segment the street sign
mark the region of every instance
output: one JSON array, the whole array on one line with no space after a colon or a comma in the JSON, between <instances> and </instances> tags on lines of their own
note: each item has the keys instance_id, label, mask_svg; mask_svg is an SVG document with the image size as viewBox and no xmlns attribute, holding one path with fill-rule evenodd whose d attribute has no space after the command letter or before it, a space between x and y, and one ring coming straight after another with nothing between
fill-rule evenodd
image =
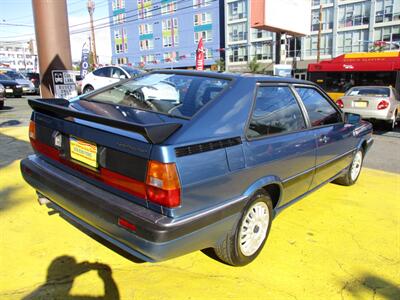
<instances>
[{"instance_id":1,"label":"street sign","mask_svg":"<svg viewBox=\"0 0 400 300\"><path fill-rule=\"evenodd\" d=\"M70 99L74 97L78 96L76 86L75 75L73 71L65 70L53 70L52 73L53 85L54 89L53 93L56 98L59 98Z\"/></svg>"}]
</instances>

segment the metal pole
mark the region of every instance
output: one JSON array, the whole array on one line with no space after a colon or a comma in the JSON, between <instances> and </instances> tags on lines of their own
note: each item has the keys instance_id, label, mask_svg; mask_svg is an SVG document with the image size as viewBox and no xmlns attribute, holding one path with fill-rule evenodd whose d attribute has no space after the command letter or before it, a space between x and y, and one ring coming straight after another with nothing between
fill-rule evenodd
<instances>
[{"instance_id":1,"label":"metal pole","mask_svg":"<svg viewBox=\"0 0 400 300\"><path fill-rule=\"evenodd\" d=\"M59 0L55 1L45 0L32 0L33 13L34 17L36 41L37 43L41 84L40 87L42 97L47 98L55 97L53 96L52 70L71 70L72 66L71 51L69 33L67 10L66 0Z\"/></svg>"},{"instance_id":2,"label":"metal pole","mask_svg":"<svg viewBox=\"0 0 400 300\"><path fill-rule=\"evenodd\" d=\"M281 60L281 32L276 32L275 49L275 64L280 64Z\"/></svg>"},{"instance_id":3,"label":"metal pole","mask_svg":"<svg viewBox=\"0 0 400 300\"><path fill-rule=\"evenodd\" d=\"M93 0L88 0L87 4L87 8L89 13L90 18L90 22L92 41L92 45L93 61L95 66L98 64L97 59L96 46L94 29L93 20L93 15L95 7L95 4Z\"/></svg>"},{"instance_id":4,"label":"metal pole","mask_svg":"<svg viewBox=\"0 0 400 300\"><path fill-rule=\"evenodd\" d=\"M319 14L319 28L318 32L317 47L317 62L318 64L320 60L320 56L321 40L322 22L322 5L320 5Z\"/></svg>"}]
</instances>

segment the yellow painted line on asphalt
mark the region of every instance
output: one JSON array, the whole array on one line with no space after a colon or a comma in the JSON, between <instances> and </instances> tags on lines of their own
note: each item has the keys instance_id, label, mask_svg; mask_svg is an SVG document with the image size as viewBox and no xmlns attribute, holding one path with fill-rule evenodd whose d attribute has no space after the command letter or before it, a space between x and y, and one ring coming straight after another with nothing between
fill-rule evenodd
<instances>
[{"instance_id":1,"label":"yellow painted line on asphalt","mask_svg":"<svg viewBox=\"0 0 400 300\"><path fill-rule=\"evenodd\" d=\"M351 187L329 184L286 210L274 220L269 238L259 257L250 265L237 268L225 265L199 251L161 263L139 263L124 257L101 244L74 227L56 214L49 216L47 207L39 206L34 191L22 179L19 169L19 161L17 160L0 169L0 299L64 299L72 295L98 297L106 294L106 299L323 299L373 299L398 299L400 291L400 175L368 169L364 169L357 184ZM18 135L20 128L12 133Z\"/></svg>"}]
</instances>

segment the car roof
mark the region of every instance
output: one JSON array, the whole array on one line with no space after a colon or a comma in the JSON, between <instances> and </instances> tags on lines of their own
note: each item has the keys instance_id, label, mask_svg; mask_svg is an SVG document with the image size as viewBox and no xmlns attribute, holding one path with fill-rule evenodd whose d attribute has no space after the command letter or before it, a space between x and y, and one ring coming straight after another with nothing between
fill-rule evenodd
<instances>
[{"instance_id":1,"label":"car roof","mask_svg":"<svg viewBox=\"0 0 400 300\"><path fill-rule=\"evenodd\" d=\"M243 73L216 72L210 71L183 70L173 69L174 70L160 69L158 70L154 70L149 74L154 73L179 74L183 75L194 76L199 76L212 77L231 80L234 79L243 79L251 81L260 82L266 82L287 83L307 84L316 85L309 81L302 80L286 77L275 76L259 74Z\"/></svg>"}]
</instances>

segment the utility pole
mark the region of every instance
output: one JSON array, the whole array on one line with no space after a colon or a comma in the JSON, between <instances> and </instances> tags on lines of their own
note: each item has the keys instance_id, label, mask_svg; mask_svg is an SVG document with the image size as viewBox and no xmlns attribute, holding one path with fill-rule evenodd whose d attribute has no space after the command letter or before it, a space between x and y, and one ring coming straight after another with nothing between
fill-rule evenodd
<instances>
[{"instance_id":1,"label":"utility pole","mask_svg":"<svg viewBox=\"0 0 400 300\"><path fill-rule=\"evenodd\" d=\"M319 14L319 24L318 22L319 27L318 31L317 46L317 63L321 62L320 61L320 56L321 40L322 22L322 5L320 5Z\"/></svg>"},{"instance_id":2,"label":"utility pole","mask_svg":"<svg viewBox=\"0 0 400 300\"><path fill-rule=\"evenodd\" d=\"M90 46L91 46L91 50L93 55L93 62L95 66L98 64L97 59L96 47L95 38L94 28L93 21L93 15L95 7L95 4L93 0L88 0L87 4L87 8L89 13L90 18L91 36L91 40L92 42Z\"/></svg>"},{"instance_id":3,"label":"utility pole","mask_svg":"<svg viewBox=\"0 0 400 300\"><path fill-rule=\"evenodd\" d=\"M275 64L280 64L281 62L281 39L282 33L280 32L276 32L275 47Z\"/></svg>"},{"instance_id":4,"label":"utility pole","mask_svg":"<svg viewBox=\"0 0 400 300\"><path fill-rule=\"evenodd\" d=\"M53 91L52 70L72 70L71 48L70 44L68 20L66 0L49 1L47 0L32 0L33 13L35 26L35 32L38 51L39 64L41 84L41 96L44 98L50 98L54 97Z\"/></svg>"}]
</instances>

